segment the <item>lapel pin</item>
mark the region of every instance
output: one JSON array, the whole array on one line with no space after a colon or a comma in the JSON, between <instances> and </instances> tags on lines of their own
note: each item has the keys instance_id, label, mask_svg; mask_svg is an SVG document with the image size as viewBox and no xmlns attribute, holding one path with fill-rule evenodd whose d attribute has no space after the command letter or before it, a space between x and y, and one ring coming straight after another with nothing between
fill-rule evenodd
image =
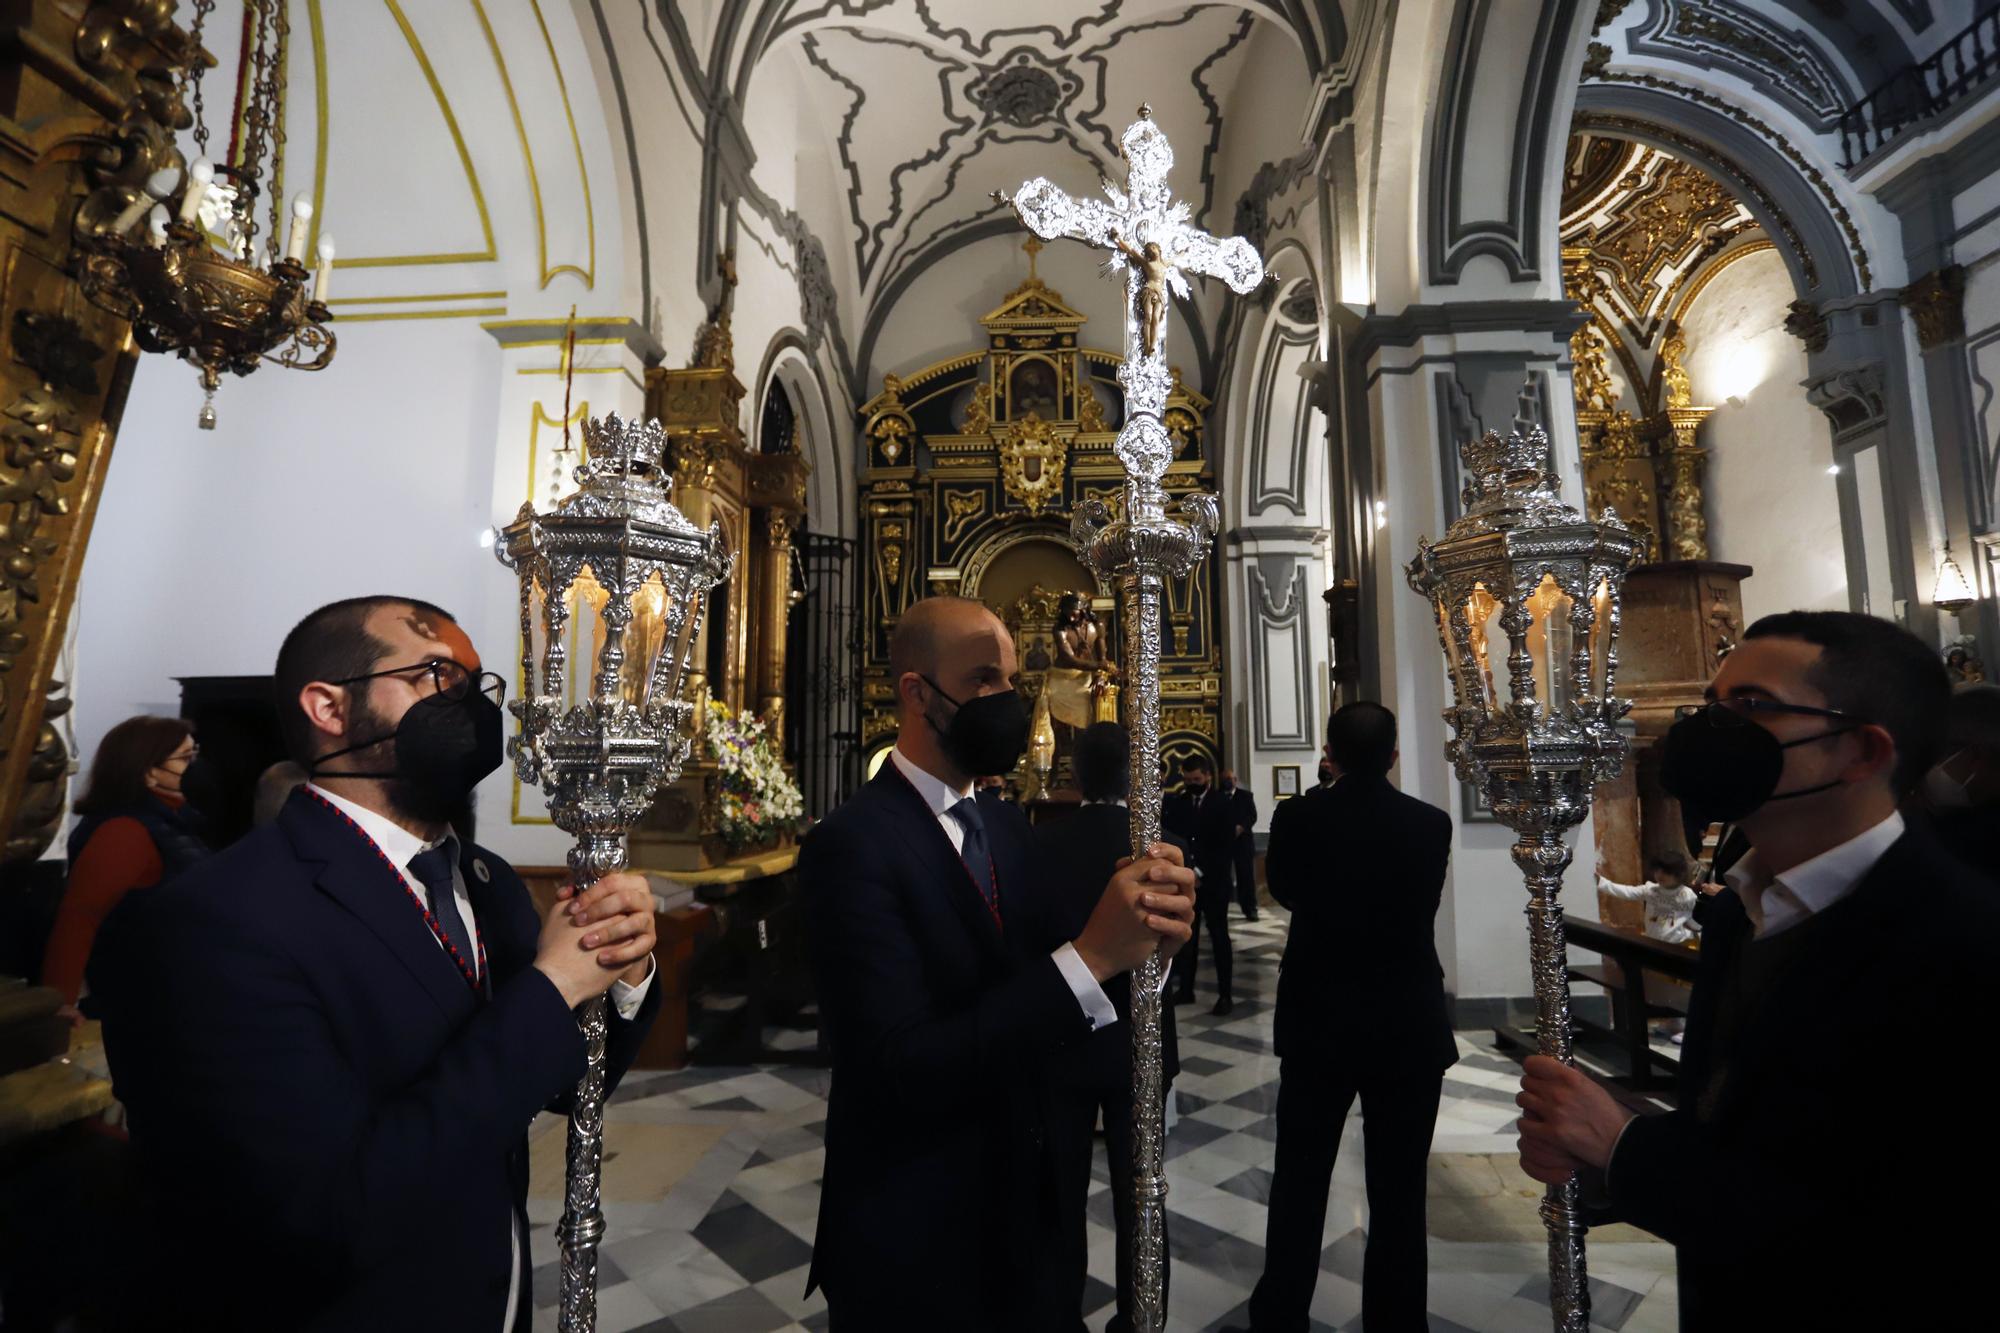
<instances>
[{"instance_id":1,"label":"lapel pin","mask_svg":"<svg viewBox=\"0 0 2000 1333\"><path fill-rule=\"evenodd\" d=\"M483 858L474 858L472 862L472 869L475 876L482 884L491 883L491 873Z\"/></svg>"}]
</instances>

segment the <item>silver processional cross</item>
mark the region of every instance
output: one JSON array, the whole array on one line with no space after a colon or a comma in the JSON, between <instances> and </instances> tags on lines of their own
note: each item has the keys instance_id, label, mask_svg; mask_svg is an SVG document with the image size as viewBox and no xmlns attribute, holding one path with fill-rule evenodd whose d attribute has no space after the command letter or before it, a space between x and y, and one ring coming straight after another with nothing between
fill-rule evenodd
<instances>
[{"instance_id":1,"label":"silver processional cross","mask_svg":"<svg viewBox=\"0 0 2000 1333\"><path fill-rule=\"evenodd\" d=\"M1119 581L1123 611L1131 764L1130 837L1135 855L1159 840L1160 831L1159 676L1161 605L1165 577L1185 577L1205 554L1219 524L1215 497L1190 492L1170 516L1161 480L1173 458L1173 443L1162 421L1172 377L1164 356L1168 294L1188 295L1184 272L1220 277L1238 294L1247 294L1264 279L1263 263L1255 248L1243 238L1218 239L1187 224L1189 205L1171 200L1165 180L1174 158L1168 141L1144 105L1120 140L1129 175L1124 189L1103 181L1105 200L1073 198L1043 177L1026 182L1012 195L1011 206L1041 239L1073 238L1110 251L1108 267L1126 270L1125 359L1116 374L1125 396L1124 419L1113 450L1125 469L1122 515L1115 519L1101 500L1086 501L1072 515L1071 536L1084 563ZM1164 1143L1161 1050L1162 959L1157 951L1134 975L1131 991L1135 1221L1131 1258L1136 1330L1157 1333L1164 1327Z\"/></svg>"}]
</instances>

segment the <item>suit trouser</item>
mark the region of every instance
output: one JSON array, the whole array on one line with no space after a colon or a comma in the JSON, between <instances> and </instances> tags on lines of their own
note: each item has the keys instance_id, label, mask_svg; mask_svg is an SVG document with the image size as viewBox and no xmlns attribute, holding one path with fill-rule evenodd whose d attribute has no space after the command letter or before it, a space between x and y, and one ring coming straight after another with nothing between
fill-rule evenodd
<instances>
[{"instance_id":1,"label":"suit trouser","mask_svg":"<svg viewBox=\"0 0 2000 1333\"><path fill-rule=\"evenodd\" d=\"M1228 861L1215 866L1204 866L1202 879L1197 892L1197 913L1206 926L1214 957L1219 998L1232 997L1232 955L1228 929L1228 915L1231 899ZM1181 995L1193 996L1201 932L1198 928L1187 944L1174 958L1170 972Z\"/></svg>"},{"instance_id":2,"label":"suit trouser","mask_svg":"<svg viewBox=\"0 0 2000 1333\"><path fill-rule=\"evenodd\" d=\"M1277 1142L1267 1221L1266 1267L1250 1301L1251 1324L1256 1333L1305 1333L1323 1252L1322 1237L1332 1174L1346 1116L1358 1094L1363 1111L1365 1175L1369 1214L1362 1283L1362 1326L1370 1333L1426 1329L1427 1242L1425 1211L1427 1161L1441 1095L1443 1070L1381 1079L1359 1079L1325 1062L1293 1056L1283 1059L1277 1111Z\"/></svg>"},{"instance_id":3,"label":"suit trouser","mask_svg":"<svg viewBox=\"0 0 2000 1333\"><path fill-rule=\"evenodd\" d=\"M1094 1150L1093 1132L1097 1114L1102 1109L1116 1243L1115 1257L1116 1313L1106 1325L1104 1333L1129 1333L1133 1325L1133 1294L1129 1244L1135 1221L1133 1178L1132 1100L1129 1089L1095 1095L1078 1093L1072 1139L1080 1146L1066 1168L1072 1204L1064 1209L1067 1229L1069 1283L1076 1290L1077 1306L1081 1308L1088 1267L1084 1201L1088 1195ZM1162 1259L1162 1296L1166 1298L1170 1277L1170 1260ZM1162 1238L1164 1244L1168 1222L1162 1214Z\"/></svg>"},{"instance_id":4,"label":"suit trouser","mask_svg":"<svg viewBox=\"0 0 2000 1333\"><path fill-rule=\"evenodd\" d=\"M1233 853L1234 861L1235 893L1237 902L1247 919L1255 919L1258 911L1258 901L1255 871L1255 851L1251 835L1245 834Z\"/></svg>"}]
</instances>

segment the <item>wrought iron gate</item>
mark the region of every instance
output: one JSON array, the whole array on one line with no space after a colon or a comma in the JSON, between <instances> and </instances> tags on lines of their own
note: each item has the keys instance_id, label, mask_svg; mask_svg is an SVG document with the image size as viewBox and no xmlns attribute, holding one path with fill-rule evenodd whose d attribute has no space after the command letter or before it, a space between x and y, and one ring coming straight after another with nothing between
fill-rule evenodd
<instances>
[{"instance_id":1,"label":"wrought iron gate","mask_svg":"<svg viewBox=\"0 0 2000 1333\"><path fill-rule=\"evenodd\" d=\"M822 818L854 792L860 780L860 660L859 573L855 541L803 531L795 538L795 557L803 567L796 572L803 599L790 618L787 657L786 752L797 773L808 816Z\"/></svg>"}]
</instances>

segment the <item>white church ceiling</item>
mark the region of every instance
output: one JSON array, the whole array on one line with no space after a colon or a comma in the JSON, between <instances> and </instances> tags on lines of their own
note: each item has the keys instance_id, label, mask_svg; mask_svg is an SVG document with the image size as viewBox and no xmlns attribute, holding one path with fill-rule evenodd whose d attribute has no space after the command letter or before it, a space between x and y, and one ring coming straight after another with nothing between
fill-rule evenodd
<instances>
[{"instance_id":1,"label":"white church ceiling","mask_svg":"<svg viewBox=\"0 0 2000 1333\"><path fill-rule=\"evenodd\" d=\"M1204 227L1228 229L1238 201L1222 197L1218 162L1231 103L1246 79L1279 79L1295 85L1297 107L1279 123L1231 129L1231 149L1281 160L1294 152L1309 82L1306 51L1323 41L1301 4L1273 3L1185 6L1146 0L1107 0L1094 6L1069 0L1013 0L1003 7L976 0L822 0L774 5L763 19L768 36L745 92L746 107L776 95L807 103L826 142L838 214L819 234L828 248L845 247L842 265L856 290L849 331L862 345L917 274L965 245L1016 226L990 193L1041 174L1082 192L1101 176L1121 174L1116 139L1144 102L1171 138L1178 158L1171 183ZM795 163L760 154L752 178L771 196L784 197ZM1284 34L1282 41L1252 42L1260 24ZM1253 161L1233 174L1240 181L1259 164Z\"/></svg>"}]
</instances>

